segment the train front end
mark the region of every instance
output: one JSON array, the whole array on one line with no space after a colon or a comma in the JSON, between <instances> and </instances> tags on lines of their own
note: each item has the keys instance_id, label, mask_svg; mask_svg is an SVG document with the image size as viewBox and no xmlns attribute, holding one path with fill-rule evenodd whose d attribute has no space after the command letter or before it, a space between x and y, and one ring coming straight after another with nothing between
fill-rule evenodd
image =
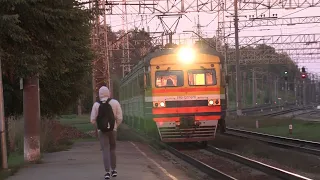
<instances>
[{"instance_id":1,"label":"train front end","mask_svg":"<svg viewBox=\"0 0 320 180\"><path fill-rule=\"evenodd\" d=\"M160 138L164 142L206 142L214 139L219 121L224 121L226 105L225 102L225 91L222 87L221 75L222 73L222 65L219 56L214 52L206 50L183 47L175 50L171 53L166 53L150 59L150 67L152 91L151 97L146 97L146 101L153 103L152 111L153 119L157 126Z\"/></svg>"}]
</instances>

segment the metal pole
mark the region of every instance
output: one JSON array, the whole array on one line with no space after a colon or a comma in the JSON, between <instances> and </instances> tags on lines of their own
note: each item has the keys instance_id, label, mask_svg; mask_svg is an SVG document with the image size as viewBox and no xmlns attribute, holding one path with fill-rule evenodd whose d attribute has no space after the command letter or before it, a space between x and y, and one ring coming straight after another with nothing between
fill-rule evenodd
<instances>
[{"instance_id":1,"label":"metal pole","mask_svg":"<svg viewBox=\"0 0 320 180\"><path fill-rule=\"evenodd\" d=\"M311 101L315 103L316 103L315 98L316 100L315 86L315 77L316 76L312 75L312 97Z\"/></svg>"},{"instance_id":2,"label":"metal pole","mask_svg":"<svg viewBox=\"0 0 320 180\"><path fill-rule=\"evenodd\" d=\"M299 99L300 105L303 105L303 81L304 80L300 81L299 92L300 94Z\"/></svg>"},{"instance_id":3,"label":"metal pole","mask_svg":"<svg viewBox=\"0 0 320 180\"><path fill-rule=\"evenodd\" d=\"M294 94L295 104L298 105L297 94L297 80L298 79L294 78Z\"/></svg>"},{"instance_id":4,"label":"metal pole","mask_svg":"<svg viewBox=\"0 0 320 180\"><path fill-rule=\"evenodd\" d=\"M104 67L107 68L103 71L106 71L105 76L107 82L106 86L109 88L110 94L112 93L111 82L110 66L109 57L109 49L108 34L108 30L106 13L104 11L103 19L104 35L105 45L103 61L104 61ZM106 9L106 5L107 1L105 0L103 0L102 3L103 3L102 6L104 10Z\"/></svg>"},{"instance_id":5,"label":"metal pole","mask_svg":"<svg viewBox=\"0 0 320 180\"><path fill-rule=\"evenodd\" d=\"M24 126L25 133L24 140L24 157L25 161L29 162L33 162L39 160L40 158L40 108L39 85L39 80L38 76L34 76L32 77L26 78L24 82L23 99L23 104Z\"/></svg>"},{"instance_id":6,"label":"metal pole","mask_svg":"<svg viewBox=\"0 0 320 180\"><path fill-rule=\"evenodd\" d=\"M256 80L255 73L255 69L253 69L252 74L252 106L255 106L256 104L256 100L257 102L256 97Z\"/></svg>"},{"instance_id":7,"label":"metal pole","mask_svg":"<svg viewBox=\"0 0 320 180\"><path fill-rule=\"evenodd\" d=\"M4 109L3 92L2 76L1 65L1 56L0 58L0 109L1 127L1 149L2 163L2 167L3 169L7 169L8 168L7 159L7 148L6 139L5 118Z\"/></svg>"},{"instance_id":8,"label":"metal pole","mask_svg":"<svg viewBox=\"0 0 320 180\"><path fill-rule=\"evenodd\" d=\"M320 99L320 83L317 83L317 95L316 93L317 99L317 103L319 103Z\"/></svg>"},{"instance_id":9,"label":"metal pole","mask_svg":"<svg viewBox=\"0 0 320 180\"><path fill-rule=\"evenodd\" d=\"M226 97L225 97L226 99L226 109L229 109L229 87L230 87L229 83L231 82L228 76L228 69L227 54L227 46L225 46L224 59L224 68L225 72L224 72L226 77L228 77L227 80L228 78L228 83L226 83L225 89L226 93L225 91ZM226 115L229 116L229 112L227 110Z\"/></svg>"},{"instance_id":10,"label":"metal pole","mask_svg":"<svg viewBox=\"0 0 320 180\"><path fill-rule=\"evenodd\" d=\"M235 53L236 63L236 98L237 114L238 116L242 115L242 109L241 92L241 86L240 63L240 58L239 45L238 28L238 0L234 0L234 7L235 19L234 23L235 29L235 47L236 55Z\"/></svg>"},{"instance_id":11,"label":"metal pole","mask_svg":"<svg viewBox=\"0 0 320 180\"><path fill-rule=\"evenodd\" d=\"M246 97L248 96L246 96L247 94L246 91L247 93L246 88L247 83L246 85L247 81L246 80L247 76L246 72L243 72L243 76L242 91L242 96L244 100L243 99L244 107L248 106L247 105L246 99L248 99Z\"/></svg>"},{"instance_id":12,"label":"metal pole","mask_svg":"<svg viewBox=\"0 0 320 180\"><path fill-rule=\"evenodd\" d=\"M274 94L275 102L278 102L278 98L277 87L277 83L278 79L276 76L274 83Z\"/></svg>"},{"instance_id":13,"label":"metal pole","mask_svg":"<svg viewBox=\"0 0 320 180\"><path fill-rule=\"evenodd\" d=\"M303 88L302 86L303 90L303 104L305 107L307 103L306 99L307 101L306 95L307 97L306 92L306 83L304 79L303 80Z\"/></svg>"},{"instance_id":14,"label":"metal pole","mask_svg":"<svg viewBox=\"0 0 320 180\"><path fill-rule=\"evenodd\" d=\"M288 83L289 82L285 81L285 103L287 103L287 102L288 98L287 100L288 90Z\"/></svg>"},{"instance_id":15,"label":"metal pole","mask_svg":"<svg viewBox=\"0 0 320 180\"><path fill-rule=\"evenodd\" d=\"M320 101L320 83L317 83L318 85L317 98L317 103L319 103Z\"/></svg>"}]
</instances>

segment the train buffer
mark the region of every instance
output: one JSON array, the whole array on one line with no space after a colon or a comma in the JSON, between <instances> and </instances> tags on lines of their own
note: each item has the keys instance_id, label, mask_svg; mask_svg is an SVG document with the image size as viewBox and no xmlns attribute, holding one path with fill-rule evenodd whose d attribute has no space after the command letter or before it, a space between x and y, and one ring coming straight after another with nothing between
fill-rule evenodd
<instances>
[{"instance_id":1,"label":"train buffer","mask_svg":"<svg viewBox=\"0 0 320 180\"><path fill-rule=\"evenodd\" d=\"M43 163L28 165L25 167L20 169L15 175L8 178L8 180L45 180L89 180L93 179L98 180L103 180L104 171L101 151L100 150L99 141L93 141L89 142L78 142L73 145L72 149L66 151L44 154ZM129 180L133 179L146 180L189 180L194 179L189 175L164 157L154 152L148 145L137 142L123 141L117 141L117 164L118 176L110 179L121 180Z\"/></svg>"}]
</instances>

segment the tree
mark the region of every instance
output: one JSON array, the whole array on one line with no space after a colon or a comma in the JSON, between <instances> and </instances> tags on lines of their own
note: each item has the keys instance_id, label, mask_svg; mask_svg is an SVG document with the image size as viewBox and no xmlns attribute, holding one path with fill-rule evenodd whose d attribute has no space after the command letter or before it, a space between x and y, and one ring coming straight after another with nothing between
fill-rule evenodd
<instances>
[{"instance_id":1,"label":"tree","mask_svg":"<svg viewBox=\"0 0 320 180\"><path fill-rule=\"evenodd\" d=\"M143 29L138 29L136 28L132 30L131 31L129 38L129 42L133 48L132 52L131 50L132 55L131 58L131 62L136 64L137 63L142 59L142 57L146 55L153 47L152 41L152 37L150 37L150 34Z\"/></svg>"},{"instance_id":2,"label":"tree","mask_svg":"<svg viewBox=\"0 0 320 180\"><path fill-rule=\"evenodd\" d=\"M8 81L9 89L17 90L17 84L20 78L24 78L38 74L40 76L41 114L44 116L51 116L60 114L69 106L76 101L78 97L83 91L85 85L84 80L85 73L90 72L90 67L92 56L90 48L90 32L91 28L89 22L91 15L89 11L80 7L75 0L66 0L62 1L48 0L36 0L30 1L18 0L0 1L0 39L2 40L0 44L1 56L3 60L3 70L5 77ZM14 96L19 97L19 93L15 92ZM20 109L13 113L21 113Z\"/></svg>"},{"instance_id":3,"label":"tree","mask_svg":"<svg viewBox=\"0 0 320 180\"><path fill-rule=\"evenodd\" d=\"M254 61L258 58L264 57L265 59L259 63L255 64L249 64L244 66L240 65L241 73L245 71L247 75L247 79L252 79L252 74L251 69L256 68L260 69L260 71L265 73L260 81L260 85L257 90L257 95L260 99L261 102L271 102L272 97L272 93L275 87L270 85L271 80L275 81L275 77L267 76L266 73L270 73L279 77L280 83L279 90L282 90L282 83L284 87L284 71L289 71L288 79L292 81L299 72L295 62L291 59L289 55L285 53L278 53L274 47L264 44L260 44L255 46L240 47L240 53L241 55L240 60L248 59L249 60ZM232 73L236 73L235 65L228 65L228 71ZM228 50L229 57L235 57L234 55L235 51L234 48L229 48ZM268 61L269 60L275 59L275 56L277 60L283 60L284 63L280 63L274 64ZM251 98L252 94L248 91L244 92L243 97L247 97ZM230 86L230 91L235 92L235 86ZM236 96L231 93L230 92L229 96ZM245 84L248 82L243 82L244 86L248 86ZM235 59L227 59L233 61ZM253 88L249 86L245 88ZM229 99L233 99L236 97L232 97ZM293 86L293 83L290 85ZM290 88L293 89L293 87Z\"/></svg>"}]
</instances>

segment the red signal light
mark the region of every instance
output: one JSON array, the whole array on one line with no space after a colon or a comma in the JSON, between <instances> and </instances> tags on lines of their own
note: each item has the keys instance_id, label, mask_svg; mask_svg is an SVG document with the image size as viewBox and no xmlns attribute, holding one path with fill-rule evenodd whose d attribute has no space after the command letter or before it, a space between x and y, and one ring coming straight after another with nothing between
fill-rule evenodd
<instances>
[{"instance_id":1,"label":"red signal light","mask_svg":"<svg viewBox=\"0 0 320 180\"><path fill-rule=\"evenodd\" d=\"M306 78L306 74L302 74L301 76L302 78Z\"/></svg>"}]
</instances>

